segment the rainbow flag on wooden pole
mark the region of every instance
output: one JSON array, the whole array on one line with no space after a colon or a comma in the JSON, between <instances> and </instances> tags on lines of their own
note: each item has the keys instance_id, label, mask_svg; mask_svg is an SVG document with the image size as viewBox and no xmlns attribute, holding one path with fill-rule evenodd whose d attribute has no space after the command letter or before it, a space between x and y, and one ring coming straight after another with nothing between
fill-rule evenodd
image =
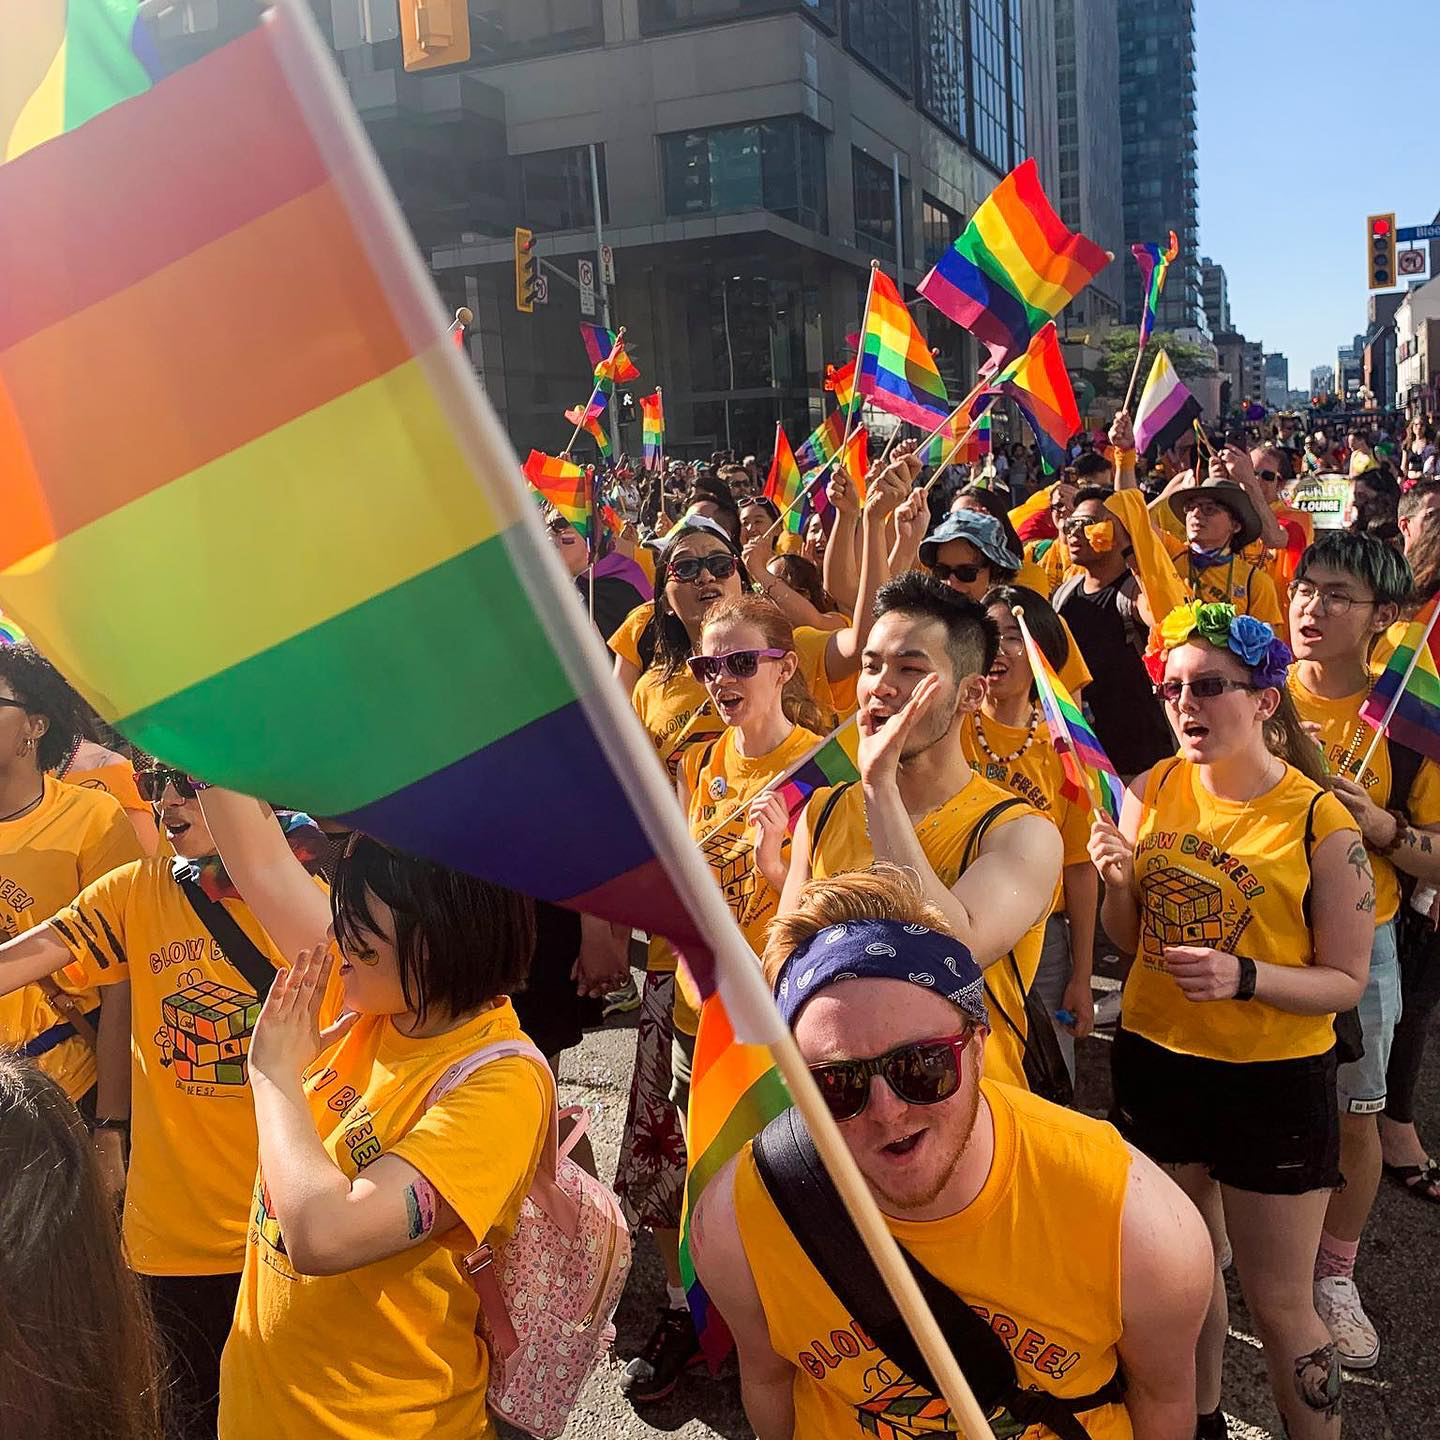
<instances>
[{"instance_id":1,"label":"rainbow flag on wooden pole","mask_svg":"<svg viewBox=\"0 0 1440 1440\"><path fill-rule=\"evenodd\" d=\"M645 469L663 469L663 455L665 444L665 430L662 391L658 385L653 395L641 397L643 458Z\"/></svg>"},{"instance_id":2,"label":"rainbow flag on wooden pole","mask_svg":"<svg viewBox=\"0 0 1440 1440\"><path fill-rule=\"evenodd\" d=\"M533 449L522 467L527 479L538 495L554 508L589 543L592 535L592 487L585 471L581 466Z\"/></svg>"},{"instance_id":3,"label":"rainbow flag on wooden pole","mask_svg":"<svg viewBox=\"0 0 1440 1440\"><path fill-rule=\"evenodd\" d=\"M1082 711L1029 633L1022 610L1017 606L1012 610L1021 630L1051 742L1060 757L1063 772L1062 793L1072 800L1085 800L1092 810L1098 808L1118 823L1124 787Z\"/></svg>"},{"instance_id":4,"label":"rainbow flag on wooden pole","mask_svg":"<svg viewBox=\"0 0 1440 1440\"><path fill-rule=\"evenodd\" d=\"M800 468L782 425L777 421L773 456L763 493L764 497L781 507L782 519L792 513L805 488Z\"/></svg>"},{"instance_id":5,"label":"rainbow flag on wooden pole","mask_svg":"<svg viewBox=\"0 0 1440 1440\"><path fill-rule=\"evenodd\" d=\"M1061 469L1068 457L1068 442L1082 426L1073 390L1060 349L1054 321L1045 324L1032 339L1026 351L995 378L990 388L1014 402L1033 431L1045 471L1049 473Z\"/></svg>"},{"instance_id":6,"label":"rainbow flag on wooden pole","mask_svg":"<svg viewBox=\"0 0 1440 1440\"><path fill-rule=\"evenodd\" d=\"M1435 634L1436 618L1440 611L1440 596L1436 596L1415 616L1399 646L1395 650L1361 711L1361 717L1377 730L1356 773L1362 777L1384 735L1412 750L1440 762L1440 637Z\"/></svg>"},{"instance_id":7,"label":"rainbow flag on wooden pole","mask_svg":"<svg viewBox=\"0 0 1440 1440\"><path fill-rule=\"evenodd\" d=\"M944 419L952 409L944 385L924 337L919 333L898 289L876 262L872 262L870 292L860 338L858 389L872 403L903 420L925 428Z\"/></svg>"}]
</instances>

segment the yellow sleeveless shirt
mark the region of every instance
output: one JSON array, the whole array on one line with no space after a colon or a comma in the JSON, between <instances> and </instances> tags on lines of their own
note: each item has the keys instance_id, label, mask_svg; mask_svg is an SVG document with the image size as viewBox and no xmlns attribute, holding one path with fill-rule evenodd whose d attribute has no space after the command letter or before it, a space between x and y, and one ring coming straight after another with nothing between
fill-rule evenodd
<instances>
[{"instance_id":1,"label":"yellow sleeveless shirt","mask_svg":"<svg viewBox=\"0 0 1440 1440\"><path fill-rule=\"evenodd\" d=\"M1315 849L1336 830L1359 831L1341 803L1289 766L1272 790L1250 803L1220 800L1206 792L1193 765L1177 759L1159 763L1148 776L1135 856L1140 915L1140 947L1123 992L1123 1027L1174 1052L1231 1062L1286 1060L1324 1054L1334 1043L1333 1015L1306 1016L1280 1010L1259 1000L1199 1002L1188 1001L1164 966L1164 947L1174 945L1202 946L1276 965L1299 966L1313 964L1313 938L1302 913ZM1304 831L1313 804L1311 852L1306 854Z\"/></svg>"},{"instance_id":2,"label":"yellow sleeveless shirt","mask_svg":"<svg viewBox=\"0 0 1440 1440\"><path fill-rule=\"evenodd\" d=\"M885 1218L896 1241L987 1320L1013 1356L1020 1385L1072 1398L1104 1387L1116 1371L1121 1332L1121 1232L1130 1156L1120 1136L1108 1125L986 1078L980 1085L994 1121L995 1153L989 1174L977 1198L960 1213L928 1223ZM949 1408L884 1356L836 1298L774 1206L746 1144L733 1181L736 1218L776 1352L794 1365L795 1440L955 1433ZM1078 1416L1093 1440L1129 1440L1133 1431L1124 1405L1109 1404ZM1051 1433L1037 1426L1019 1430L1000 1424L1003 1414L990 1417L997 1434L1032 1440Z\"/></svg>"},{"instance_id":3,"label":"yellow sleeveless shirt","mask_svg":"<svg viewBox=\"0 0 1440 1440\"><path fill-rule=\"evenodd\" d=\"M991 823L991 832L1019 818L1040 813L974 772L964 788L916 825L916 835L928 861L943 885L951 887L958 881L972 836L981 820L1001 803L1010 806ZM834 790L817 791L806 807L811 846L811 877L822 878L868 868L874 861L860 786L854 784L843 790L825 822L818 846L814 840L817 823ZM1023 996L1009 961L1004 956L984 970L988 1004L991 1009L991 1029L985 1045L985 1075L1027 1089L1022 1065L1026 1020ZM1033 983L1041 953L1048 911L1017 941L1012 954L1026 990ZM998 1003L1004 1015L993 1013Z\"/></svg>"}]
</instances>

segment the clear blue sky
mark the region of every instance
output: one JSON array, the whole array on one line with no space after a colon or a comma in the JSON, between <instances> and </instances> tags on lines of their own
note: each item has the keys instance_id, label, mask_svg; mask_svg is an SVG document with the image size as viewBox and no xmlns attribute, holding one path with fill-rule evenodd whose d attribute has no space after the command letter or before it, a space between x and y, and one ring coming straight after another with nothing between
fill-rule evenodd
<instances>
[{"instance_id":1,"label":"clear blue sky","mask_svg":"<svg viewBox=\"0 0 1440 1440\"><path fill-rule=\"evenodd\" d=\"M1366 327L1365 216L1394 209L1399 226L1428 223L1440 207L1434 99L1440 79L1440 0L1196 0L1201 253L1226 267L1234 327L1289 358L1291 388L1306 389L1311 366L1334 363L1336 347Z\"/></svg>"}]
</instances>

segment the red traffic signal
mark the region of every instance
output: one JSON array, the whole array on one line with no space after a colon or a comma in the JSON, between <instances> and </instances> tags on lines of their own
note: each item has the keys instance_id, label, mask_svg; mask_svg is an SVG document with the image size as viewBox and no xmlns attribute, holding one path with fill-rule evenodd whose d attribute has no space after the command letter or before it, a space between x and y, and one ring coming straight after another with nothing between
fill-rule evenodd
<instances>
[{"instance_id":1,"label":"red traffic signal","mask_svg":"<svg viewBox=\"0 0 1440 1440\"><path fill-rule=\"evenodd\" d=\"M1376 217L1372 219L1371 229L1371 233L1376 236L1387 236L1391 230L1391 223L1389 219L1384 217Z\"/></svg>"}]
</instances>

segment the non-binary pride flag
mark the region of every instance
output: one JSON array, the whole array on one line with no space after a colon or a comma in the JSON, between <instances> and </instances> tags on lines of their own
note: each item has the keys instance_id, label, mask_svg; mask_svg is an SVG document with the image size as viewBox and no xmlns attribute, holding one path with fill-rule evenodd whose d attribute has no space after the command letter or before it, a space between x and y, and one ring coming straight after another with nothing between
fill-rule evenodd
<instances>
[{"instance_id":1,"label":"non-binary pride flag","mask_svg":"<svg viewBox=\"0 0 1440 1440\"><path fill-rule=\"evenodd\" d=\"M1099 807L1114 821L1118 822L1123 794L1122 782L1079 706L1034 640L1018 608L1016 613L1052 744L1060 758L1063 772L1062 793L1073 801Z\"/></svg>"},{"instance_id":2,"label":"non-binary pride flag","mask_svg":"<svg viewBox=\"0 0 1440 1440\"><path fill-rule=\"evenodd\" d=\"M1026 350L1033 335L1060 311L1109 263L1112 256L1081 234L1069 232L1044 194L1034 159L1029 158L1008 175L980 205L965 230L920 284L918 293L985 344L1001 367Z\"/></svg>"},{"instance_id":3,"label":"non-binary pride flag","mask_svg":"<svg viewBox=\"0 0 1440 1440\"><path fill-rule=\"evenodd\" d=\"M916 326L895 285L881 269L873 269L866 322L860 338L858 390L880 408L928 431L944 418L951 409L942 380L926 342Z\"/></svg>"},{"instance_id":4,"label":"non-binary pride flag","mask_svg":"<svg viewBox=\"0 0 1440 1440\"><path fill-rule=\"evenodd\" d=\"M651 395L642 397L642 437L644 466L649 469L658 468L662 460L665 443L665 432L662 395L658 389Z\"/></svg>"},{"instance_id":5,"label":"non-binary pride flag","mask_svg":"<svg viewBox=\"0 0 1440 1440\"><path fill-rule=\"evenodd\" d=\"M1166 351L1162 347L1157 354L1136 408L1133 426L1137 450L1147 452L1153 447L1163 452L1170 449L1202 414L1199 403L1181 381Z\"/></svg>"},{"instance_id":6,"label":"non-binary pride flag","mask_svg":"<svg viewBox=\"0 0 1440 1440\"><path fill-rule=\"evenodd\" d=\"M1158 244L1138 243L1132 245L1132 253L1139 267L1142 309L1138 335L1138 345L1143 348L1153 331L1160 297L1171 263L1178 257L1179 247L1176 232L1170 231L1168 248L1162 249Z\"/></svg>"},{"instance_id":7,"label":"non-binary pride flag","mask_svg":"<svg viewBox=\"0 0 1440 1440\"><path fill-rule=\"evenodd\" d=\"M524 473L535 491L559 513L586 539L590 539L592 524L591 489L586 473L580 466L532 449L523 467Z\"/></svg>"},{"instance_id":8,"label":"non-binary pride flag","mask_svg":"<svg viewBox=\"0 0 1440 1440\"><path fill-rule=\"evenodd\" d=\"M1066 462L1069 441L1082 426L1073 390L1059 345L1054 322L1047 322L1032 339L1026 352L997 376L990 388L1015 402L1033 431L1045 470L1052 473Z\"/></svg>"},{"instance_id":9,"label":"non-binary pride flag","mask_svg":"<svg viewBox=\"0 0 1440 1440\"><path fill-rule=\"evenodd\" d=\"M94 119L0 167L0 466L5 496L0 538L0 606L129 740L177 768L284 806L337 817L387 844L537 897L672 938L706 996L720 983L735 1028L752 1040L781 1034L780 1018L738 950L732 919L551 547L494 415L447 335L439 300L306 6L281 0L249 31ZM188 558L185 604L155 557L155 536ZM224 299L224 326L195 321ZM584 814L583 834L555 817Z\"/></svg>"},{"instance_id":10,"label":"non-binary pride flag","mask_svg":"<svg viewBox=\"0 0 1440 1440\"><path fill-rule=\"evenodd\" d=\"M638 378L640 373L634 365L617 333L601 325L580 322L579 328L597 382L609 386L628 383Z\"/></svg>"},{"instance_id":11,"label":"non-binary pride flag","mask_svg":"<svg viewBox=\"0 0 1440 1440\"><path fill-rule=\"evenodd\" d=\"M109 108L149 89L159 69L139 17L137 0L17 0L3 8L4 45L0 45L0 162L13 160L39 144L71 130Z\"/></svg>"},{"instance_id":12,"label":"non-binary pride flag","mask_svg":"<svg viewBox=\"0 0 1440 1440\"><path fill-rule=\"evenodd\" d=\"M1393 653L1361 711L1362 718L1396 742L1440 762L1440 636L1436 630L1436 615L1440 600L1437 595L1415 616L1398 648Z\"/></svg>"}]
</instances>

